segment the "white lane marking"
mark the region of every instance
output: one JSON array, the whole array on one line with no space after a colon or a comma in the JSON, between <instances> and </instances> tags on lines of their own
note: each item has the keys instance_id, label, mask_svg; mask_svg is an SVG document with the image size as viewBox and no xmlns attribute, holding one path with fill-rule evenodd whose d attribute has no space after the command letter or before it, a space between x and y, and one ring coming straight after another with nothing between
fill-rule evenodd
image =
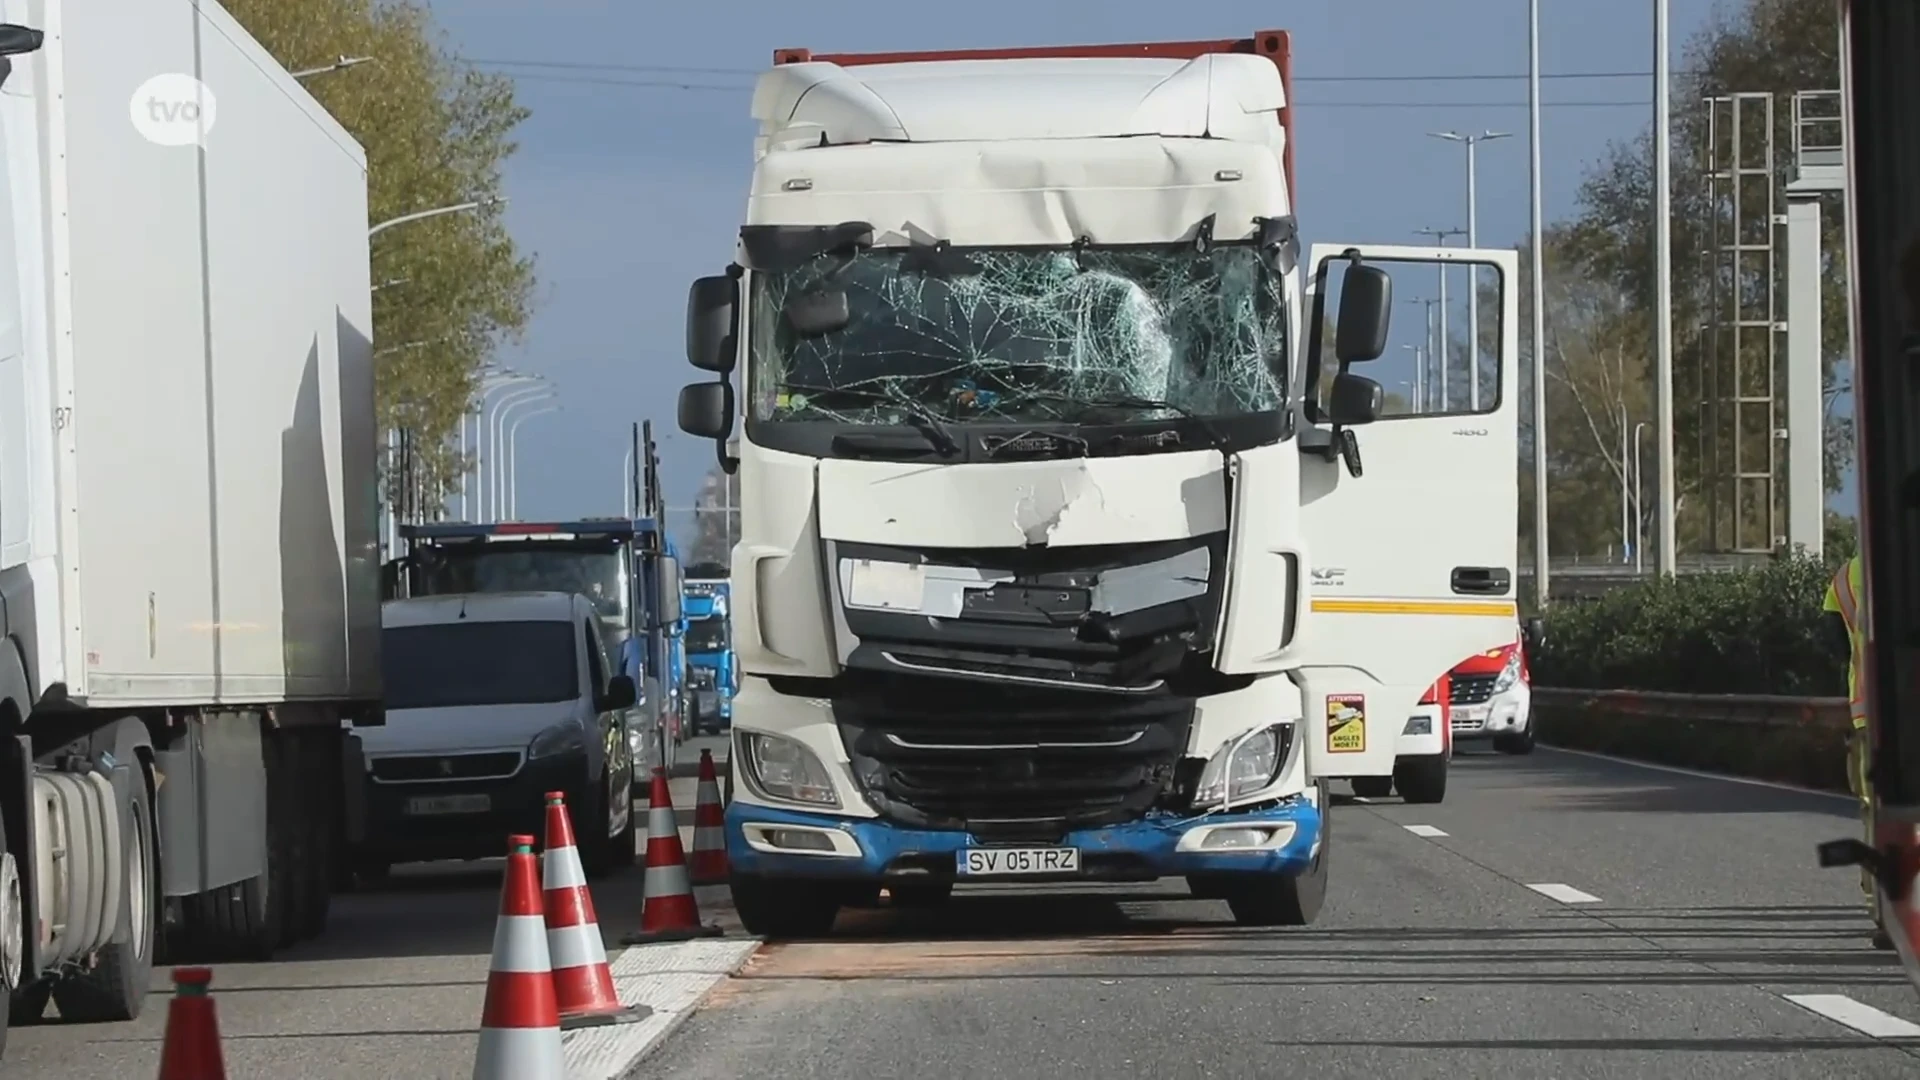
<instances>
[{"instance_id":1,"label":"white lane marking","mask_svg":"<svg viewBox=\"0 0 1920 1080\"><path fill-rule=\"evenodd\" d=\"M1594 752L1539 744L1537 749L1563 754L1592 758L1651 771L1681 775L1699 779L1766 788L1794 794L1843 801L1851 804L1856 801L1853 795L1807 788L1776 782L1709 772L1653 763Z\"/></svg>"},{"instance_id":2,"label":"white lane marking","mask_svg":"<svg viewBox=\"0 0 1920 1080\"><path fill-rule=\"evenodd\" d=\"M1557 901L1569 904L1601 903L1601 898L1560 883L1527 884L1528 888Z\"/></svg>"},{"instance_id":3,"label":"white lane marking","mask_svg":"<svg viewBox=\"0 0 1920 1080\"><path fill-rule=\"evenodd\" d=\"M1797 995L1784 995L1786 1000L1876 1039L1920 1037L1920 1026L1840 994L1801 994Z\"/></svg>"},{"instance_id":4,"label":"white lane marking","mask_svg":"<svg viewBox=\"0 0 1920 1080\"><path fill-rule=\"evenodd\" d=\"M1369 798L1361 796L1352 796L1352 801L1359 804L1369 804L1372 802Z\"/></svg>"},{"instance_id":5,"label":"white lane marking","mask_svg":"<svg viewBox=\"0 0 1920 1080\"><path fill-rule=\"evenodd\" d=\"M1413 835L1430 838L1449 836L1448 833L1434 826L1422 824L1411 824L1402 826Z\"/></svg>"}]
</instances>

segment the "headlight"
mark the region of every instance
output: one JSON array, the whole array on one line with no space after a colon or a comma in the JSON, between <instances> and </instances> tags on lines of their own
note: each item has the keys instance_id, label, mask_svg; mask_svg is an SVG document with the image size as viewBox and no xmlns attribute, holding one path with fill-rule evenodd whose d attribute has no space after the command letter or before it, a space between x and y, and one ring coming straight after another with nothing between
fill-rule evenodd
<instances>
[{"instance_id":1,"label":"headlight","mask_svg":"<svg viewBox=\"0 0 1920 1080\"><path fill-rule=\"evenodd\" d=\"M579 724L570 721L549 728L539 734L531 743L528 753L530 758L544 758L585 751L584 732Z\"/></svg>"},{"instance_id":2,"label":"headlight","mask_svg":"<svg viewBox=\"0 0 1920 1080\"><path fill-rule=\"evenodd\" d=\"M1508 660L1494 682L1492 688L1492 693L1496 694L1501 693L1509 689L1518 681L1522 656L1519 650L1515 649L1509 656Z\"/></svg>"},{"instance_id":3,"label":"headlight","mask_svg":"<svg viewBox=\"0 0 1920 1080\"><path fill-rule=\"evenodd\" d=\"M1210 809L1240 798L1271 784L1284 760L1291 733L1291 725L1280 724L1268 727L1227 742L1214 753L1201 774L1193 799L1196 808Z\"/></svg>"},{"instance_id":4,"label":"headlight","mask_svg":"<svg viewBox=\"0 0 1920 1080\"><path fill-rule=\"evenodd\" d=\"M763 792L773 798L838 808L840 803L828 773L816 755L795 740L759 733L745 733L742 737L749 779Z\"/></svg>"}]
</instances>

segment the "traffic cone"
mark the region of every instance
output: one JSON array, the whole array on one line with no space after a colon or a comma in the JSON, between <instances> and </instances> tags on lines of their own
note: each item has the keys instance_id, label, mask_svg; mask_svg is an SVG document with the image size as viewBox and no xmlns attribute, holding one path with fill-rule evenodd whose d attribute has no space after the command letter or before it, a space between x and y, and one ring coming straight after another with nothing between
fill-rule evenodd
<instances>
[{"instance_id":1,"label":"traffic cone","mask_svg":"<svg viewBox=\"0 0 1920 1080\"><path fill-rule=\"evenodd\" d=\"M509 851L472 1080L565 1080L566 1073L545 922L542 892L533 852L534 837L517 835L508 837Z\"/></svg>"},{"instance_id":2,"label":"traffic cone","mask_svg":"<svg viewBox=\"0 0 1920 1080\"><path fill-rule=\"evenodd\" d=\"M724 811L711 750L703 749L700 756L697 795L694 817L693 849L690 858L689 867L693 884L702 886L724 884L729 875L724 828Z\"/></svg>"},{"instance_id":3,"label":"traffic cone","mask_svg":"<svg viewBox=\"0 0 1920 1080\"><path fill-rule=\"evenodd\" d=\"M641 930L637 933L623 937L622 944L633 945L721 935L719 927L701 925L689 877L665 770L657 767L653 771L648 827L647 848Z\"/></svg>"},{"instance_id":4,"label":"traffic cone","mask_svg":"<svg viewBox=\"0 0 1920 1080\"><path fill-rule=\"evenodd\" d=\"M214 1002L208 992L212 971L203 967L180 967L171 972L176 994L169 1005L158 1080L225 1080L226 1076Z\"/></svg>"},{"instance_id":5,"label":"traffic cone","mask_svg":"<svg viewBox=\"0 0 1920 1080\"><path fill-rule=\"evenodd\" d=\"M618 1001L600 930L562 792L546 792L546 845L543 857L543 878L546 936L553 969L553 984L561 1029L631 1022L652 1014L646 1006L626 1007Z\"/></svg>"}]
</instances>

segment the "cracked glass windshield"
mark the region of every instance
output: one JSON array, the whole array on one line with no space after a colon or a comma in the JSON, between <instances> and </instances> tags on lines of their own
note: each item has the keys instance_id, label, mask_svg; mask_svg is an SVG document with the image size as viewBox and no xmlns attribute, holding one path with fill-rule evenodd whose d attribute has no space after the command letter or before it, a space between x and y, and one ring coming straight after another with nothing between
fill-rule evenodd
<instances>
[{"instance_id":1,"label":"cracked glass windshield","mask_svg":"<svg viewBox=\"0 0 1920 1080\"><path fill-rule=\"evenodd\" d=\"M1204 417L1275 411L1284 403L1288 329L1277 280L1251 245L1218 245L1205 252L1184 245L1118 249L976 249L892 248L821 257L792 271L755 273L752 306L754 419L894 424L915 407L947 419L1010 422L1125 422L1165 417L1163 409L1111 405L1116 401L1157 402ZM790 297L821 288L845 290L851 319L845 329L818 337L800 336L782 314Z\"/></svg>"}]
</instances>

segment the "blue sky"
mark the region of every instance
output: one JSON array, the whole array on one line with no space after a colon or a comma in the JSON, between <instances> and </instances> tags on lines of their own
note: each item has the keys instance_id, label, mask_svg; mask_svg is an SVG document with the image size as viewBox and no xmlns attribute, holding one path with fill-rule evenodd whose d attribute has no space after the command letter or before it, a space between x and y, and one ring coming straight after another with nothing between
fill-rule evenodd
<instances>
[{"instance_id":1,"label":"blue sky","mask_svg":"<svg viewBox=\"0 0 1920 1080\"><path fill-rule=\"evenodd\" d=\"M518 79L520 99L534 114L518 133L521 149L507 168L508 222L518 242L538 257L538 305L524 345L510 350L506 362L553 379L564 411L526 421L519 434L520 517L618 513L622 462L632 420L653 418L670 504L689 506L714 450L674 431L674 394L692 375L682 348L686 284L730 260L751 164L750 85L777 46L852 51L1234 37L1273 27L1294 31L1299 215L1307 240L1424 243L1415 230L1465 225L1464 155L1458 146L1425 136L1431 130L1513 131L1479 151L1480 245L1511 246L1528 228L1525 0L1351 0L1307 6L1220 0L1195 6L1123 0L1093 5L1001 0L922 6L854 0L809 5L752 0L681 6L590 0L431 0L438 22L460 54ZM1651 110L1652 4L1602 0L1543 0L1543 190L1548 221L1570 212L1583 169L1613 139L1629 137L1648 123ZM1710 14L1711 0L1671 0L1672 34L1677 49ZM1403 309L1396 320L1417 341L1417 319ZM1600 71L1629 77L1569 78Z\"/></svg>"}]
</instances>

